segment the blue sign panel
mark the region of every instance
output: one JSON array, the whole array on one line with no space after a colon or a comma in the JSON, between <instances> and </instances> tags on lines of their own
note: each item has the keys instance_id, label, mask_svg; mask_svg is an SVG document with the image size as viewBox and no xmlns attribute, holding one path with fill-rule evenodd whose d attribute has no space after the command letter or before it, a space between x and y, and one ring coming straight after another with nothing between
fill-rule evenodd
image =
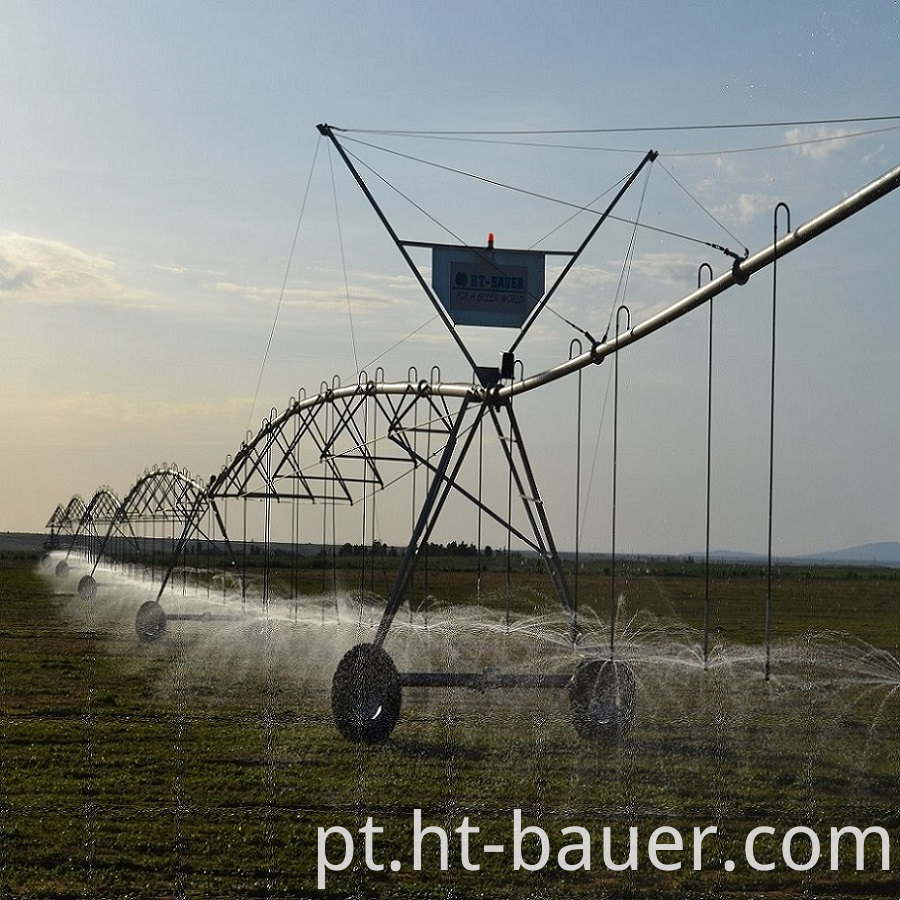
<instances>
[{"instance_id":1,"label":"blue sign panel","mask_svg":"<svg viewBox=\"0 0 900 900\"><path fill-rule=\"evenodd\" d=\"M503 327L520 327L545 292L545 254L538 251L500 250L465 247L434 247L432 261L432 285L436 294L455 324Z\"/></svg>"}]
</instances>

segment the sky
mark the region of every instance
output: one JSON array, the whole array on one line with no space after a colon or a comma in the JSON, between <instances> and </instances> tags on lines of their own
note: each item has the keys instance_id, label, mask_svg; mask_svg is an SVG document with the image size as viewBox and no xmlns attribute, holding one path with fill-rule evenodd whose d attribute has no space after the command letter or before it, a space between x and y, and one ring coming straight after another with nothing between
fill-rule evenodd
<instances>
[{"instance_id":1,"label":"sky","mask_svg":"<svg viewBox=\"0 0 900 900\"><path fill-rule=\"evenodd\" d=\"M650 148L660 154L603 227L517 352L529 375L565 360L581 330L600 338L621 303L636 323L692 291L702 261L723 272L731 259L709 244L754 252L772 241L775 204L789 204L793 228L900 163L900 5L894 0L799 2L358 2L63 2L2 0L0 24L0 531L41 531L57 505L107 485L123 497L146 468L170 462L205 478L294 396L381 366L390 382L439 367L443 381L470 381L471 371L334 150L315 127L327 121L356 158L397 231L404 239L481 245L492 231L499 246L573 250L594 221L577 207L600 207ZM782 261L778 268L773 538L775 554L802 554L900 538L900 452L897 191ZM611 362L523 397L517 408L560 546L606 553L611 541L613 419L616 425L616 541L623 552L701 552L705 541L708 309L704 307L620 354L618 414L613 415ZM714 548L763 553L767 542L771 272L763 272L715 301L710 539ZM479 364L493 365L512 339L508 329L459 329ZM408 496L377 523L382 541L405 544L411 517ZM453 506L436 537L473 541L474 515ZM581 464L575 473L578 385L582 390ZM561 258L547 257L551 278Z\"/></svg>"}]
</instances>

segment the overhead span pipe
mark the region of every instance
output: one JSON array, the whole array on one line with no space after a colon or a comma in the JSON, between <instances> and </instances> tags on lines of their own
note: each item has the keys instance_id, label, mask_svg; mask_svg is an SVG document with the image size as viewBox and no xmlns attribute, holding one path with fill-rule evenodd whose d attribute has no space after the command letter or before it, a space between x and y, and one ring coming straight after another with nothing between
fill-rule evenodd
<instances>
[{"instance_id":1,"label":"overhead span pipe","mask_svg":"<svg viewBox=\"0 0 900 900\"><path fill-rule=\"evenodd\" d=\"M610 340L596 344L589 350L551 369L496 389L496 395L500 398L511 397L556 380L594 363L598 363L618 350L656 331L737 284L742 284L752 275L787 254L858 212L900 186L900 166L897 166L851 195L748 258L736 262L732 269L718 277L671 306Z\"/></svg>"},{"instance_id":2,"label":"overhead span pipe","mask_svg":"<svg viewBox=\"0 0 900 900\"><path fill-rule=\"evenodd\" d=\"M394 382L361 382L325 389L314 395L297 400L279 415L265 421L262 428L250 442L243 444L238 454L209 485L209 496L216 496L219 485L225 483L229 471L238 467L247 451L299 412L335 400L367 395L403 395L425 394L484 402L490 398L502 400L564 377L592 364L598 363L618 350L658 330L737 284L744 284L749 277L783 256L853 215L900 186L900 165L745 260L737 260L732 268L671 306L610 340L596 343L587 351L545 371L509 384L488 389L473 383Z\"/></svg>"}]
</instances>

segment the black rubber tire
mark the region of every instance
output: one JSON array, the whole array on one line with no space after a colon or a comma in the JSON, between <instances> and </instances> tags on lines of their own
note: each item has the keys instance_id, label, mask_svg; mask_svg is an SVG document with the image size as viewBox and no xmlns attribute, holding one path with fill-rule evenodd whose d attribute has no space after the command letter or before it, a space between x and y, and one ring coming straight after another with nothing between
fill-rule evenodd
<instances>
[{"instance_id":1,"label":"black rubber tire","mask_svg":"<svg viewBox=\"0 0 900 900\"><path fill-rule=\"evenodd\" d=\"M79 580L77 589L79 596L86 601L91 601L96 598L97 586L95 579L89 574L84 576Z\"/></svg>"},{"instance_id":2,"label":"black rubber tire","mask_svg":"<svg viewBox=\"0 0 900 900\"><path fill-rule=\"evenodd\" d=\"M69 565L65 560L61 560L56 564L55 571L56 576L61 579L65 579L69 573Z\"/></svg>"},{"instance_id":3,"label":"black rubber tire","mask_svg":"<svg viewBox=\"0 0 900 900\"><path fill-rule=\"evenodd\" d=\"M331 696L332 712L336 726L343 737L353 743L377 744L387 740L399 719L402 697L402 691L399 674L389 654L380 647L373 644L359 644L347 652L339 663L333 678Z\"/></svg>"},{"instance_id":4,"label":"black rubber tire","mask_svg":"<svg viewBox=\"0 0 900 900\"><path fill-rule=\"evenodd\" d=\"M632 669L626 662L606 660L591 660L580 663L569 685L570 710L573 726L580 737L588 741L614 743L622 739L633 725L636 705L636 679Z\"/></svg>"},{"instance_id":5,"label":"black rubber tire","mask_svg":"<svg viewBox=\"0 0 900 900\"><path fill-rule=\"evenodd\" d=\"M165 635L167 618L164 610L158 602L150 600L142 604L137 611L135 622L136 632L139 640L143 643L154 643Z\"/></svg>"}]
</instances>

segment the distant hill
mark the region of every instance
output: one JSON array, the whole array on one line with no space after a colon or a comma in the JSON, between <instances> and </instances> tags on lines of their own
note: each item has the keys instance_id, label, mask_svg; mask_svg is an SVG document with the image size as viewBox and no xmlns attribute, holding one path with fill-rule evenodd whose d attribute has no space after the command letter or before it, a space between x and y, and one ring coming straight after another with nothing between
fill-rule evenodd
<instances>
[{"instance_id":1,"label":"distant hill","mask_svg":"<svg viewBox=\"0 0 900 900\"><path fill-rule=\"evenodd\" d=\"M839 565L846 564L855 565L900 566L900 542L873 542L839 550L819 552L814 554L786 557L775 554L777 562L804 565ZM764 554L754 554L732 551L710 551L710 557L717 560L754 563L767 561ZM705 551L693 554L695 559L704 558Z\"/></svg>"},{"instance_id":2,"label":"distant hill","mask_svg":"<svg viewBox=\"0 0 900 900\"><path fill-rule=\"evenodd\" d=\"M900 566L900 542L874 542L845 549L817 554L799 558L800 561L834 563L832 564L850 563L860 565L877 565Z\"/></svg>"}]
</instances>

